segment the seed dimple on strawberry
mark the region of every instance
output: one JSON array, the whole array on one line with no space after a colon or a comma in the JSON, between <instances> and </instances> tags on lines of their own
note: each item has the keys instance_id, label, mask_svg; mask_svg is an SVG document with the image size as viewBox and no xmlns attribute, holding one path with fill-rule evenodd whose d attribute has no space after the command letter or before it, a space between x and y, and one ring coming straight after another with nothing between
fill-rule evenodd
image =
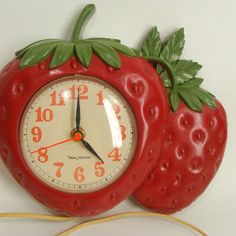
<instances>
[{"instance_id":1,"label":"seed dimple on strawberry","mask_svg":"<svg viewBox=\"0 0 236 236\"><path fill-rule=\"evenodd\" d=\"M148 57L161 75L163 83L169 95L170 108L169 117L169 125L165 129L165 139L163 148L155 167L146 179L144 183L137 189L133 195L134 199L141 205L153 211L166 214L174 213L186 207L199 197L207 187L216 173L221 163L225 148L227 133L227 123L226 114L223 107L217 99L210 93L200 87L204 80L196 76L201 67L198 63L188 60L181 60L180 56L183 49L184 38L183 29L181 29L174 34L161 46L159 34L157 28L153 28L144 42L144 45L141 51L143 56L148 55ZM155 46L162 47L159 50L151 48ZM167 50L170 55L166 56ZM159 41L155 43L151 40ZM153 55L150 53L153 49Z\"/></svg>"}]
</instances>

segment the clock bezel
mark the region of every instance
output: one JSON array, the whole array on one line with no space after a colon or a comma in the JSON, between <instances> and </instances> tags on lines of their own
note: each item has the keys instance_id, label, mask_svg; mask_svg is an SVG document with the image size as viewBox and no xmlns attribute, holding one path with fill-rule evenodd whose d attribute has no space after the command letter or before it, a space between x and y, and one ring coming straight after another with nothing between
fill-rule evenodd
<instances>
[{"instance_id":1,"label":"clock bezel","mask_svg":"<svg viewBox=\"0 0 236 236\"><path fill-rule=\"evenodd\" d=\"M125 172L132 160L137 146L138 132L137 126L137 122L129 103L122 95L118 90L111 85L103 80L89 76L82 75L78 74L74 74L76 75L67 76L59 78L55 80L51 81L42 87L34 94L32 96L25 108L21 117L19 136L23 138L23 128L25 125L24 121L25 121L31 105L44 93L53 86L57 86L62 83L68 80L72 81L75 80L80 81L78 80L92 81L95 83L100 84L100 86L106 86L106 89L109 89L111 94L115 95L116 99L117 97L124 103L121 105L127 105L126 112L129 116L131 126L134 133L132 140L132 144L136 146L131 149L132 158L130 156L124 165L121 171L109 181L105 182L105 186L99 186L92 189L87 190L79 189L75 190L69 189L67 190L64 188L57 186L50 182L43 179L43 177L38 173L36 171L31 165L30 160L26 160L30 157L26 157L25 153L28 151L22 151L24 141L20 138L19 141L21 148L21 153L24 158L25 164L31 169L32 175L36 175L42 182L60 191L72 193L77 193L82 194L97 191L113 183L117 179ZM72 133L68 131L68 135ZM67 136L69 138L72 136ZM92 157L96 159L96 157Z\"/></svg>"}]
</instances>

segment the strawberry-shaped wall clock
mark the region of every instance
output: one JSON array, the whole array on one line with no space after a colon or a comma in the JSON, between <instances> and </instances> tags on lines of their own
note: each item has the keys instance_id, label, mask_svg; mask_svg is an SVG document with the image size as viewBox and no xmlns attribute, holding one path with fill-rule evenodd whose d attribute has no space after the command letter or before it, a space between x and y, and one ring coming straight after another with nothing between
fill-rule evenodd
<instances>
[{"instance_id":1,"label":"strawberry-shaped wall clock","mask_svg":"<svg viewBox=\"0 0 236 236\"><path fill-rule=\"evenodd\" d=\"M179 59L184 45L184 38L183 29L181 29L174 34L163 44L163 48L157 54L153 54L154 50L152 45L161 45L158 30L154 27L145 41L142 51L150 56L159 57L166 62L168 71L157 63L157 70L161 73L161 77L169 94L170 105L169 120L169 124L166 129L165 142L160 156L156 163L156 167L151 172L144 183L135 192L134 197L138 203L153 211L168 214L178 211L192 203L206 188L216 173L221 163L225 148L227 133L227 121L224 109L220 102L215 99L213 95L200 87L203 79L196 77L197 74L201 67L198 63L188 60L183 60Z\"/></svg>"},{"instance_id":2,"label":"strawberry-shaped wall clock","mask_svg":"<svg viewBox=\"0 0 236 236\"><path fill-rule=\"evenodd\" d=\"M95 9L94 5L90 4L84 8L76 24L71 41L52 39L41 40L26 47L16 53L16 58L3 69L0 75L0 145L1 155L8 168L17 181L37 199L48 207L64 214L79 216L89 216L98 214L108 210L132 194L135 189L140 185L153 167L161 149L163 137L162 131L167 120L168 106L166 95L159 76L150 63L139 55L136 51L125 46L115 39L99 38L81 39L81 32L84 22L91 16Z\"/></svg>"}]
</instances>

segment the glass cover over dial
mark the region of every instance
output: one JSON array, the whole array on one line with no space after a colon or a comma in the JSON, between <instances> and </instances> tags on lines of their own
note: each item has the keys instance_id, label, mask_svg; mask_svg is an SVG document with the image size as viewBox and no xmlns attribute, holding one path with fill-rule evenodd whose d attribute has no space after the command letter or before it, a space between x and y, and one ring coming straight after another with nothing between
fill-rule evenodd
<instances>
[{"instance_id":1,"label":"glass cover over dial","mask_svg":"<svg viewBox=\"0 0 236 236\"><path fill-rule=\"evenodd\" d=\"M134 115L128 103L118 91L106 82L95 78L78 75L66 77L53 81L42 88L32 97L27 106L22 117L20 129L20 141L22 152L26 162L33 173L42 181L48 185L61 191L68 192L91 192L105 187L121 176L127 168L133 157L136 149L137 137L137 129Z\"/></svg>"}]
</instances>

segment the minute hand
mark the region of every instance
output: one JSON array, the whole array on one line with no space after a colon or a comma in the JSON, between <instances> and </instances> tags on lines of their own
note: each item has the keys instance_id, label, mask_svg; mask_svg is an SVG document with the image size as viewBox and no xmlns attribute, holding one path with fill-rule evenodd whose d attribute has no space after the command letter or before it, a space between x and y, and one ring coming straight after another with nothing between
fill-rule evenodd
<instances>
[{"instance_id":1,"label":"minute hand","mask_svg":"<svg viewBox=\"0 0 236 236\"><path fill-rule=\"evenodd\" d=\"M103 163L104 163L104 162L94 149L92 147L89 143L84 140L81 140L86 149L88 150L94 155Z\"/></svg>"},{"instance_id":2,"label":"minute hand","mask_svg":"<svg viewBox=\"0 0 236 236\"><path fill-rule=\"evenodd\" d=\"M80 128L81 115L80 110L80 95L78 91L78 95L76 109L76 128L78 132Z\"/></svg>"}]
</instances>

